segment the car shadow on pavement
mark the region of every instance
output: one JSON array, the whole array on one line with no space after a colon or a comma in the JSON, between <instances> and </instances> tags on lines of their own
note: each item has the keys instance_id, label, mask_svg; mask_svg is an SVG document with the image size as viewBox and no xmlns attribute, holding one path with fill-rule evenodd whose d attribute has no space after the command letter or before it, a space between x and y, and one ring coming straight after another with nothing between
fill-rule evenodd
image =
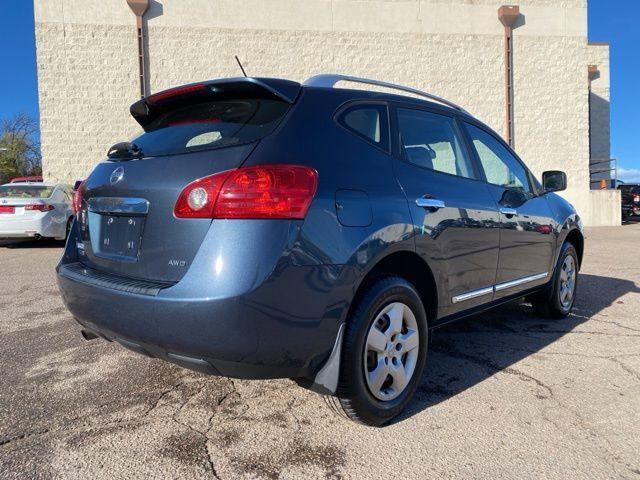
<instances>
[{"instance_id":1,"label":"car shadow on pavement","mask_svg":"<svg viewBox=\"0 0 640 480\"><path fill-rule=\"evenodd\" d=\"M573 313L567 318L560 320L551 320L538 317L529 304L514 302L443 327L432 332L427 364L422 382L416 393L416 398L402 415L392 423L400 422L428 408L447 400L501 372L516 375L541 387L542 395L551 390L541 382L512 366L525 358L535 354L588 321L595 315L610 305L623 302L620 298L628 293L640 293L640 286L629 280L582 274L579 278L579 293ZM631 329L628 333L640 337L640 330ZM588 334L590 330L582 328L580 332Z\"/></svg>"},{"instance_id":2,"label":"car shadow on pavement","mask_svg":"<svg viewBox=\"0 0 640 480\"><path fill-rule=\"evenodd\" d=\"M47 238L48 239L29 239L21 240L23 239L15 240L0 240L0 248L19 249L28 249L51 248L60 248L64 247L65 241L52 239Z\"/></svg>"}]
</instances>

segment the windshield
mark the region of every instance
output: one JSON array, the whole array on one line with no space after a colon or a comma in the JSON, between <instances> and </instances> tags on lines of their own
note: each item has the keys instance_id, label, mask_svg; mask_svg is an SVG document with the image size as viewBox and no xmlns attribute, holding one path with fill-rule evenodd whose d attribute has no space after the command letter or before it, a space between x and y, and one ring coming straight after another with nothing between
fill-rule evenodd
<instances>
[{"instance_id":1,"label":"windshield","mask_svg":"<svg viewBox=\"0 0 640 480\"><path fill-rule=\"evenodd\" d=\"M142 151L144 156L157 156L217 148L251 142L259 139L271 133L288 109L289 105L283 101L250 99L244 100L214 101L185 106L166 113L148 126L145 133L133 140L134 145Z\"/></svg>"},{"instance_id":2,"label":"windshield","mask_svg":"<svg viewBox=\"0 0 640 480\"><path fill-rule=\"evenodd\" d=\"M8 197L17 198L49 198L52 194L55 187L43 186L19 185L4 185L0 187L0 198Z\"/></svg>"}]
</instances>

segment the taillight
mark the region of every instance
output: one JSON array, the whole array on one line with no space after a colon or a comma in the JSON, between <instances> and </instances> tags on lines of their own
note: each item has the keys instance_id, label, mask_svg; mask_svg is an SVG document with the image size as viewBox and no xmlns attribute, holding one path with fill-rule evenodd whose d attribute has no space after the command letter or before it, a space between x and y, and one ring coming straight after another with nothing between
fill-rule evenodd
<instances>
[{"instance_id":1,"label":"taillight","mask_svg":"<svg viewBox=\"0 0 640 480\"><path fill-rule=\"evenodd\" d=\"M72 209L75 215L81 210L82 202L82 190L84 186L84 182L83 180L73 192L72 190Z\"/></svg>"},{"instance_id":2,"label":"taillight","mask_svg":"<svg viewBox=\"0 0 640 480\"><path fill-rule=\"evenodd\" d=\"M29 204L24 206L25 211L34 211L47 212L55 209L56 208L52 205L46 204Z\"/></svg>"},{"instance_id":3,"label":"taillight","mask_svg":"<svg viewBox=\"0 0 640 480\"><path fill-rule=\"evenodd\" d=\"M183 189L174 208L175 216L181 218L267 219L304 219L317 189L318 175L315 170L307 167L288 165L261 165L241 168L216 174L193 182Z\"/></svg>"},{"instance_id":4,"label":"taillight","mask_svg":"<svg viewBox=\"0 0 640 480\"><path fill-rule=\"evenodd\" d=\"M212 218L216 200L223 183L226 178L230 175L232 171L227 171L199 179L189 184L184 188L179 196L174 208L174 215L179 218Z\"/></svg>"},{"instance_id":5,"label":"taillight","mask_svg":"<svg viewBox=\"0 0 640 480\"><path fill-rule=\"evenodd\" d=\"M233 171L224 183L215 206L214 218L283 218L300 219L304 218L316 192L317 184L317 171L307 167L284 165L266 165L242 168Z\"/></svg>"}]
</instances>

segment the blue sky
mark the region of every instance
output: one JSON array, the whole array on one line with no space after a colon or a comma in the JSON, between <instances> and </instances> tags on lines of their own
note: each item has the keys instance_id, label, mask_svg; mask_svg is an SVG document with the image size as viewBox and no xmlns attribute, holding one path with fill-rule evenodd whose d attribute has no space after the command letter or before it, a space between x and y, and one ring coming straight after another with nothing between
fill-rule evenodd
<instances>
[{"instance_id":1,"label":"blue sky","mask_svg":"<svg viewBox=\"0 0 640 480\"><path fill-rule=\"evenodd\" d=\"M619 159L619 177L624 180L640 182L640 124L638 113L640 109L640 93L637 88L640 83L640 1L616 2L609 0L589 0L589 41L608 41L611 45L611 71L612 157ZM37 117L38 112L33 13L33 2L29 0L0 0L0 119L21 112L28 112ZM623 3L626 14L618 13Z\"/></svg>"}]
</instances>

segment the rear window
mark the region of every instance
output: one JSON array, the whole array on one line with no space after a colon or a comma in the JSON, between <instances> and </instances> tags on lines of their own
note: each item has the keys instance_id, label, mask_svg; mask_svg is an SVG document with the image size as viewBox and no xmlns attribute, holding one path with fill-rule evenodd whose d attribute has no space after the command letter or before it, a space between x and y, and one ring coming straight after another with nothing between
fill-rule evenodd
<instances>
[{"instance_id":1,"label":"rear window","mask_svg":"<svg viewBox=\"0 0 640 480\"><path fill-rule=\"evenodd\" d=\"M40 186L31 186L9 185L0 186L0 198L8 197L15 198L48 198L53 194L54 187Z\"/></svg>"},{"instance_id":2,"label":"rear window","mask_svg":"<svg viewBox=\"0 0 640 480\"><path fill-rule=\"evenodd\" d=\"M386 105L376 104L358 104L342 110L337 119L339 123L349 130L365 140L385 150L389 151L388 132L388 122L387 109Z\"/></svg>"},{"instance_id":3,"label":"rear window","mask_svg":"<svg viewBox=\"0 0 640 480\"><path fill-rule=\"evenodd\" d=\"M176 109L161 116L148 126L145 133L132 141L142 150L144 156L156 156L191 152L247 143L255 141L271 133L285 114L289 106L285 101L249 99L205 102Z\"/></svg>"}]
</instances>

